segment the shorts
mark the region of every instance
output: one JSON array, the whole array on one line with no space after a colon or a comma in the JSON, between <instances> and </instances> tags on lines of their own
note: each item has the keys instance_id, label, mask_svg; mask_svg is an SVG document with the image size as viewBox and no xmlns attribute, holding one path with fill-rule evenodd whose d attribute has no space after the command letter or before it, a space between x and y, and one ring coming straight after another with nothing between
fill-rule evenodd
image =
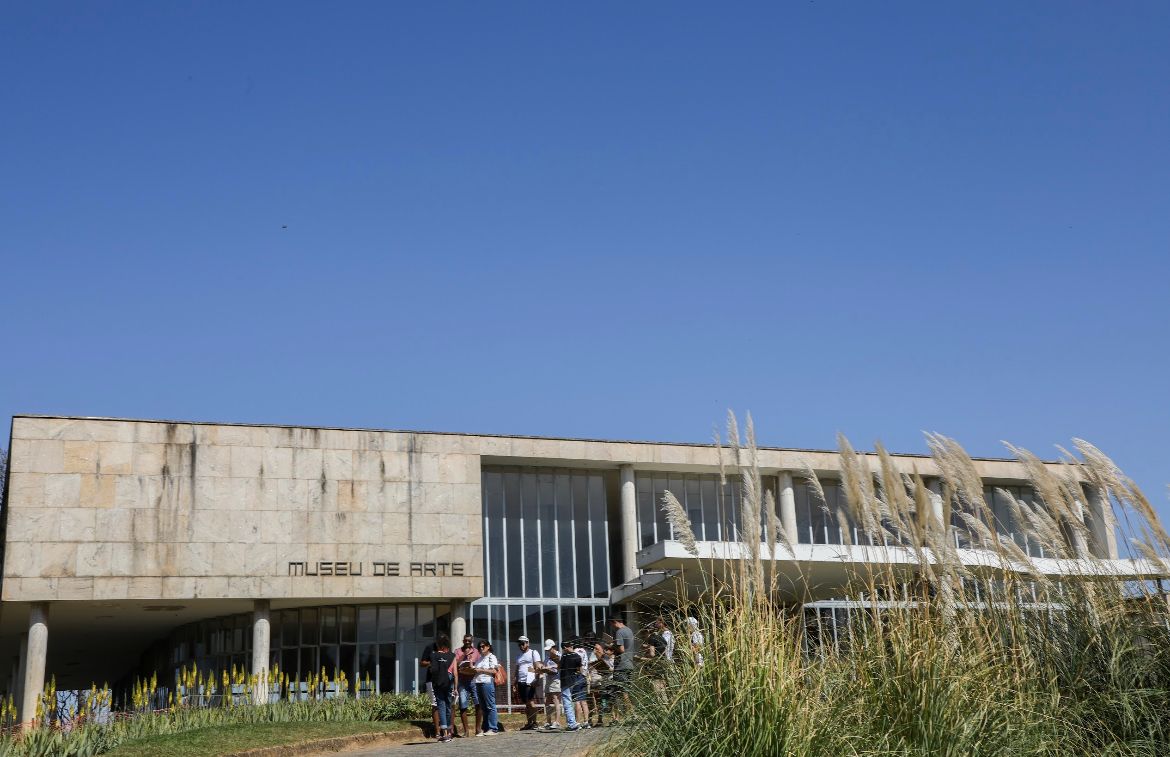
<instances>
[{"instance_id":1,"label":"shorts","mask_svg":"<svg viewBox=\"0 0 1170 757\"><path fill-rule=\"evenodd\" d=\"M471 682L471 678L469 677L460 682L457 689L459 706L459 710L466 710L474 708L477 704L474 686Z\"/></svg>"},{"instance_id":2,"label":"shorts","mask_svg":"<svg viewBox=\"0 0 1170 757\"><path fill-rule=\"evenodd\" d=\"M550 680L546 680L545 689L545 695L556 695L561 693L561 685L558 678L553 678Z\"/></svg>"},{"instance_id":3,"label":"shorts","mask_svg":"<svg viewBox=\"0 0 1170 757\"><path fill-rule=\"evenodd\" d=\"M629 690L631 683L633 670L626 669L624 670L615 670L613 676L613 688L618 691Z\"/></svg>"},{"instance_id":4,"label":"shorts","mask_svg":"<svg viewBox=\"0 0 1170 757\"><path fill-rule=\"evenodd\" d=\"M586 701L588 692L588 688L584 679L580 679L570 685L568 690L571 701L576 702Z\"/></svg>"},{"instance_id":5,"label":"shorts","mask_svg":"<svg viewBox=\"0 0 1170 757\"><path fill-rule=\"evenodd\" d=\"M526 702L536 699L537 695L537 686L535 682L533 683L517 682L517 688L519 696L519 701Z\"/></svg>"}]
</instances>

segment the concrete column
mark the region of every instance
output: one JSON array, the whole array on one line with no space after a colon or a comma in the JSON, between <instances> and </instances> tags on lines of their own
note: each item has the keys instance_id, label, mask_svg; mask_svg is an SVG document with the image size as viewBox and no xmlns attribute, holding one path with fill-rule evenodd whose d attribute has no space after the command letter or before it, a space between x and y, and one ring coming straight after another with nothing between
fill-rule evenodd
<instances>
[{"instance_id":1,"label":"concrete column","mask_svg":"<svg viewBox=\"0 0 1170 757\"><path fill-rule=\"evenodd\" d=\"M779 505L781 522L784 533L784 537L790 546L794 546L798 541L797 525L793 479L791 472L787 471L781 471L779 481Z\"/></svg>"},{"instance_id":2,"label":"concrete column","mask_svg":"<svg viewBox=\"0 0 1170 757\"><path fill-rule=\"evenodd\" d=\"M1111 503L1094 487L1087 487L1087 500L1091 515L1092 554L1097 557L1107 559L1115 559L1119 557L1114 516Z\"/></svg>"},{"instance_id":3,"label":"concrete column","mask_svg":"<svg viewBox=\"0 0 1170 757\"><path fill-rule=\"evenodd\" d=\"M944 510L943 506L941 482L938 478L933 478L926 484L932 495L931 501L935 523L943 529L943 533L947 534L949 524L943 524L943 514Z\"/></svg>"},{"instance_id":4,"label":"concrete column","mask_svg":"<svg viewBox=\"0 0 1170 757\"><path fill-rule=\"evenodd\" d=\"M620 505L621 513L623 573L623 581L629 581L638 577L639 573L636 563L636 554L638 550L637 529L636 489L634 468L632 464L625 464L620 467L621 475L621 500Z\"/></svg>"},{"instance_id":5,"label":"concrete column","mask_svg":"<svg viewBox=\"0 0 1170 757\"><path fill-rule=\"evenodd\" d=\"M269 700L269 690L268 680L270 657L270 602L266 600L256 600L254 604L253 619L252 662L252 673L256 678L256 684L253 693L253 704L266 704Z\"/></svg>"},{"instance_id":6,"label":"concrete column","mask_svg":"<svg viewBox=\"0 0 1170 757\"><path fill-rule=\"evenodd\" d=\"M450 636L453 651L461 647L463 636L466 635L468 627L468 615L469 607L468 603L460 601L452 602L451 609ZM534 643L532 648L536 648L536 643Z\"/></svg>"},{"instance_id":7,"label":"concrete column","mask_svg":"<svg viewBox=\"0 0 1170 757\"><path fill-rule=\"evenodd\" d=\"M30 610L26 650L24 656L24 678L20 715L23 725L36 725L36 710L44 689L48 641L48 603L41 602L30 605Z\"/></svg>"}]
</instances>

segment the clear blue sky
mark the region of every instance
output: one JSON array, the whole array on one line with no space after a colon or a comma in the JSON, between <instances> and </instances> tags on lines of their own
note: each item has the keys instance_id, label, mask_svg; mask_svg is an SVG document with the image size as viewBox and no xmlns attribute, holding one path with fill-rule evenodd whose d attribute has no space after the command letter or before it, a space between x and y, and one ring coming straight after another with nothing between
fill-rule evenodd
<instances>
[{"instance_id":1,"label":"clear blue sky","mask_svg":"<svg viewBox=\"0 0 1170 757\"><path fill-rule=\"evenodd\" d=\"M1084 3L609 3L112 3L7 2L0 11L1 129L0 248L4 316L0 416L28 412L703 441L728 407L753 411L765 444L830 447L838 430L866 448L877 438L899 451L923 451L923 429L954 435L975 454L1000 454L1003 438L1048 454L1075 434L1094 440L1166 503L1170 370L1170 3Z\"/></svg>"}]
</instances>

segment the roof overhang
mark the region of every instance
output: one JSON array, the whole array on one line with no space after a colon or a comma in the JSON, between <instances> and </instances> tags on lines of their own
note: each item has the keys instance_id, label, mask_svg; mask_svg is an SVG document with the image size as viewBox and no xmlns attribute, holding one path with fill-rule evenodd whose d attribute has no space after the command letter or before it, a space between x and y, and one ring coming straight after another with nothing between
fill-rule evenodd
<instances>
[{"instance_id":1,"label":"roof overhang","mask_svg":"<svg viewBox=\"0 0 1170 757\"><path fill-rule=\"evenodd\" d=\"M908 547L810 544L768 546L761 543L760 552L767 578L775 571L780 601L807 602L847 595L850 586L873 578L882 581L912 580L920 573L922 564L938 562L931 550L915 550ZM728 579L751 556L747 544L732 542L698 541L695 555L688 551L681 542L665 540L637 552L637 564L644 574L613 589L610 602L659 602L695 597L707 585ZM1142 580L1170 578L1170 562L1141 559L1073 559L1033 558L1028 564L1011 561L990 550L959 549L954 552L965 569L975 577L992 578L1006 574L1086 578L1092 580Z\"/></svg>"}]
</instances>

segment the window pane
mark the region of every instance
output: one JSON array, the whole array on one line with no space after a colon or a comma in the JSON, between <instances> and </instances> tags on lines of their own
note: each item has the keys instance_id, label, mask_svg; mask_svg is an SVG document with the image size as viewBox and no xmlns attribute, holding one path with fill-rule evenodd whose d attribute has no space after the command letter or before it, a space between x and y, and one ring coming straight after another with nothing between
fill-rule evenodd
<instances>
[{"instance_id":1,"label":"window pane","mask_svg":"<svg viewBox=\"0 0 1170 757\"><path fill-rule=\"evenodd\" d=\"M400 605L398 608L398 617L397 636L398 642L415 641L415 609L413 605Z\"/></svg>"},{"instance_id":2,"label":"window pane","mask_svg":"<svg viewBox=\"0 0 1170 757\"><path fill-rule=\"evenodd\" d=\"M375 606L363 606L358 609L358 633L357 640L360 642L372 642L377 640L377 625L376 621L377 609Z\"/></svg>"},{"instance_id":3,"label":"window pane","mask_svg":"<svg viewBox=\"0 0 1170 757\"><path fill-rule=\"evenodd\" d=\"M575 596L574 534L571 489L568 476L561 475L556 477L556 503L558 534L558 553L560 566L559 577L560 596L570 598Z\"/></svg>"},{"instance_id":4,"label":"window pane","mask_svg":"<svg viewBox=\"0 0 1170 757\"><path fill-rule=\"evenodd\" d=\"M504 513L503 500L503 482L501 473L487 472L484 476L484 510L486 514L485 577L485 585L489 596L505 596L505 587L503 517Z\"/></svg>"},{"instance_id":5,"label":"window pane","mask_svg":"<svg viewBox=\"0 0 1170 757\"><path fill-rule=\"evenodd\" d=\"M337 607L320 608L321 620L321 644L334 644L338 642L337 612Z\"/></svg>"},{"instance_id":6,"label":"window pane","mask_svg":"<svg viewBox=\"0 0 1170 757\"><path fill-rule=\"evenodd\" d=\"M416 608L417 616L416 620L417 628L415 634L415 639L421 642L430 643L437 637L436 633L434 607L431 605L418 605Z\"/></svg>"},{"instance_id":7,"label":"window pane","mask_svg":"<svg viewBox=\"0 0 1170 757\"><path fill-rule=\"evenodd\" d=\"M539 501L540 533L540 557L542 582L540 596L552 598L558 595L558 582L559 568L557 534L555 488L551 477L543 477L538 491Z\"/></svg>"},{"instance_id":8,"label":"window pane","mask_svg":"<svg viewBox=\"0 0 1170 757\"><path fill-rule=\"evenodd\" d=\"M339 622L342 643L354 643L356 640L356 608L347 606L339 608Z\"/></svg>"},{"instance_id":9,"label":"window pane","mask_svg":"<svg viewBox=\"0 0 1170 757\"><path fill-rule=\"evenodd\" d=\"M315 646L319 640L319 629L318 625L319 619L318 611L315 609L301 609L301 646Z\"/></svg>"},{"instance_id":10,"label":"window pane","mask_svg":"<svg viewBox=\"0 0 1170 757\"><path fill-rule=\"evenodd\" d=\"M521 486L519 474L512 472L504 474L505 543L504 550L506 554L506 596L522 597L524 592L523 581L523 557L520 540L521 496Z\"/></svg>"},{"instance_id":11,"label":"window pane","mask_svg":"<svg viewBox=\"0 0 1170 757\"><path fill-rule=\"evenodd\" d=\"M397 623L396 622L396 607L391 605L383 605L379 607L378 620L378 637L380 641L387 642L391 642L396 640Z\"/></svg>"},{"instance_id":12,"label":"window pane","mask_svg":"<svg viewBox=\"0 0 1170 757\"><path fill-rule=\"evenodd\" d=\"M610 587L606 513L607 505L603 478L599 475L590 475L588 485L590 524L592 538L593 597L607 598Z\"/></svg>"},{"instance_id":13,"label":"window pane","mask_svg":"<svg viewBox=\"0 0 1170 757\"><path fill-rule=\"evenodd\" d=\"M396 669L396 645L384 643L378 645L378 672L377 679L380 692L387 693L398 691L395 677Z\"/></svg>"},{"instance_id":14,"label":"window pane","mask_svg":"<svg viewBox=\"0 0 1170 757\"><path fill-rule=\"evenodd\" d=\"M592 595L592 578L589 521L588 481L585 475L574 475L570 479L574 527L576 588L574 596L586 598Z\"/></svg>"},{"instance_id":15,"label":"window pane","mask_svg":"<svg viewBox=\"0 0 1170 757\"><path fill-rule=\"evenodd\" d=\"M521 474L521 508L523 515L518 542L509 542L509 548L516 546L520 551L524 565L524 582L522 591L517 591L517 587L510 587L511 596L517 597L530 596L539 596L541 561L537 559L531 559L531 556L541 554L537 550L539 523L539 511L537 487L538 483L536 477L530 474Z\"/></svg>"}]
</instances>

